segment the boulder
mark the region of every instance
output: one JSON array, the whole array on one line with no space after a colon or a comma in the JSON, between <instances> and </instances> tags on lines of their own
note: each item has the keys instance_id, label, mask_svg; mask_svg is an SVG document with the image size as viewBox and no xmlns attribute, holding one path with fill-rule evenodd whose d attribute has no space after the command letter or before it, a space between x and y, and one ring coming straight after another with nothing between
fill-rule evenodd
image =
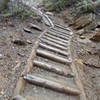
<instances>
[{"instance_id":1,"label":"boulder","mask_svg":"<svg viewBox=\"0 0 100 100\"><path fill-rule=\"evenodd\" d=\"M89 30L94 29L96 28L95 15L93 14L85 14L79 17L80 18L75 19L73 24L71 25L75 28L73 29L80 29L84 28Z\"/></svg>"}]
</instances>

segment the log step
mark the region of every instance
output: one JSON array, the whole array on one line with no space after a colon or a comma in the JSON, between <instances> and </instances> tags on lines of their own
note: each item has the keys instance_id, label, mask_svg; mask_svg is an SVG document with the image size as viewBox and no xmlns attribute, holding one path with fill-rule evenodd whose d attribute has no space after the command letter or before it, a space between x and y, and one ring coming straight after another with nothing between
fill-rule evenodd
<instances>
[{"instance_id":1,"label":"log step","mask_svg":"<svg viewBox=\"0 0 100 100\"><path fill-rule=\"evenodd\" d=\"M50 28L50 29L47 30L50 31L64 36L68 36L71 37L72 36L72 32L67 32L66 30L66 33L63 33L59 31L53 30L55 29ZM58 30L59 30L59 29L58 28Z\"/></svg>"},{"instance_id":2,"label":"log step","mask_svg":"<svg viewBox=\"0 0 100 100\"><path fill-rule=\"evenodd\" d=\"M71 36L66 35L62 35L60 32L59 34L57 33L52 31L48 31L48 33L54 36L61 38L65 40L67 40L71 38Z\"/></svg>"},{"instance_id":3,"label":"log step","mask_svg":"<svg viewBox=\"0 0 100 100\"><path fill-rule=\"evenodd\" d=\"M61 41L56 40L46 36L41 37L44 39L46 39L53 42L54 43L61 45L65 47L68 47L69 44L68 43L64 43Z\"/></svg>"},{"instance_id":4,"label":"log step","mask_svg":"<svg viewBox=\"0 0 100 100\"><path fill-rule=\"evenodd\" d=\"M60 75L67 77L74 77L74 74L70 72L69 72L64 68L57 66L56 66L52 64L53 65L46 63L48 62L43 62L36 60L33 61L33 65L34 65L43 69L47 70L51 72L53 72Z\"/></svg>"},{"instance_id":5,"label":"log step","mask_svg":"<svg viewBox=\"0 0 100 100\"><path fill-rule=\"evenodd\" d=\"M48 58L48 59L56 61L60 63L62 63L70 65L72 62L72 61L66 58L61 57L57 55L55 55L52 53L45 50L39 49L36 50L37 55Z\"/></svg>"},{"instance_id":6,"label":"log step","mask_svg":"<svg viewBox=\"0 0 100 100\"><path fill-rule=\"evenodd\" d=\"M65 30L70 32L70 29L62 25L56 24L55 23L55 27L58 27Z\"/></svg>"},{"instance_id":7,"label":"log step","mask_svg":"<svg viewBox=\"0 0 100 100\"><path fill-rule=\"evenodd\" d=\"M64 56L69 56L69 52L68 51L66 52L56 48L42 43L40 43L39 46L45 49L47 49L56 53L60 54Z\"/></svg>"},{"instance_id":8,"label":"log step","mask_svg":"<svg viewBox=\"0 0 100 100\"><path fill-rule=\"evenodd\" d=\"M53 46L62 50L68 50L68 47L64 47L58 44L53 42L46 39L40 39L40 42L43 42L49 45Z\"/></svg>"},{"instance_id":9,"label":"log step","mask_svg":"<svg viewBox=\"0 0 100 100\"><path fill-rule=\"evenodd\" d=\"M68 43L69 42L69 38L68 40L61 39L60 37L53 36L49 34L44 35L47 36L55 40L56 40L60 41L64 43Z\"/></svg>"},{"instance_id":10,"label":"log step","mask_svg":"<svg viewBox=\"0 0 100 100\"><path fill-rule=\"evenodd\" d=\"M69 37L68 36L67 34L60 33L62 32L57 32L51 29L49 29L48 32L53 32L53 33L61 35L67 37L65 36Z\"/></svg>"},{"instance_id":11,"label":"log step","mask_svg":"<svg viewBox=\"0 0 100 100\"><path fill-rule=\"evenodd\" d=\"M71 34L70 34L66 31L55 28L51 28L50 30L56 31L56 32L65 34L66 35L71 36Z\"/></svg>"},{"instance_id":12,"label":"log step","mask_svg":"<svg viewBox=\"0 0 100 100\"><path fill-rule=\"evenodd\" d=\"M48 31L48 33L54 36L61 38L65 40L69 40L71 38L68 36L64 36L50 31Z\"/></svg>"},{"instance_id":13,"label":"log step","mask_svg":"<svg viewBox=\"0 0 100 100\"><path fill-rule=\"evenodd\" d=\"M52 79L54 80L51 79L51 77L48 81L48 78L47 78L43 76L43 77L40 75L36 76L38 75L32 75L26 74L28 75L23 75L24 80L25 80L30 83L33 84L43 87L47 88L60 92L73 95L79 95L80 93L80 91L78 89L70 87L66 85L60 84L63 83L57 80Z\"/></svg>"},{"instance_id":14,"label":"log step","mask_svg":"<svg viewBox=\"0 0 100 100\"><path fill-rule=\"evenodd\" d=\"M55 26L61 28L65 29L63 30L72 31L67 27L69 26L60 25L62 24L56 24L55 22Z\"/></svg>"}]
</instances>

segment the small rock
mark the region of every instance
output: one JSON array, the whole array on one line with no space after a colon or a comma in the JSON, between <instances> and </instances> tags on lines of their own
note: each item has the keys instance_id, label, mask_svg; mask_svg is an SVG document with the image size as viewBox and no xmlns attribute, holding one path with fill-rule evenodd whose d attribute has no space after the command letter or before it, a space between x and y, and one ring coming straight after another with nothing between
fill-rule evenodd
<instances>
[{"instance_id":1,"label":"small rock","mask_svg":"<svg viewBox=\"0 0 100 100\"><path fill-rule=\"evenodd\" d=\"M97 61L99 61L99 57L94 57L96 58L92 58L88 59L85 63L84 61L84 64L90 66L88 67L100 68L100 63Z\"/></svg>"},{"instance_id":2,"label":"small rock","mask_svg":"<svg viewBox=\"0 0 100 100\"><path fill-rule=\"evenodd\" d=\"M89 38L82 39L78 38L77 41L80 43L90 45L91 44L91 40L87 39Z\"/></svg>"},{"instance_id":3,"label":"small rock","mask_svg":"<svg viewBox=\"0 0 100 100\"><path fill-rule=\"evenodd\" d=\"M30 40L27 40L28 45L29 44L33 44L32 43Z\"/></svg>"},{"instance_id":4,"label":"small rock","mask_svg":"<svg viewBox=\"0 0 100 100\"><path fill-rule=\"evenodd\" d=\"M3 30L7 29L5 28L7 27L3 27Z\"/></svg>"},{"instance_id":5,"label":"small rock","mask_svg":"<svg viewBox=\"0 0 100 100\"><path fill-rule=\"evenodd\" d=\"M85 30L84 32L84 29L80 29L82 30L77 31L77 34L81 35L84 34Z\"/></svg>"},{"instance_id":6,"label":"small rock","mask_svg":"<svg viewBox=\"0 0 100 100\"><path fill-rule=\"evenodd\" d=\"M21 53L17 53L19 56L24 57L25 55Z\"/></svg>"},{"instance_id":7,"label":"small rock","mask_svg":"<svg viewBox=\"0 0 100 100\"><path fill-rule=\"evenodd\" d=\"M94 30L100 32L100 28L97 28Z\"/></svg>"},{"instance_id":8,"label":"small rock","mask_svg":"<svg viewBox=\"0 0 100 100\"><path fill-rule=\"evenodd\" d=\"M31 30L27 28L23 28L24 31L28 33L32 33L32 31Z\"/></svg>"},{"instance_id":9,"label":"small rock","mask_svg":"<svg viewBox=\"0 0 100 100\"><path fill-rule=\"evenodd\" d=\"M0 54L0 58L1 57L4 55Z\"/></svg>"},{"instance_id":10,"label":"small rock","mask_svg":"<svg viewBox=\"0 0 100 100\"><path fill-rule=\"evenodd\" d=\"M11 27L15 27L15 26L12 22L8 22L8 25Z\"/></svg>"},{"instance_id":11,"label":"small rock","mask_svg":"<svg viewBox=\"0 0 100 100\"><path fill-rule=\"evenodd\" d=\"M17 45L24 46L26 45L26 42L19 39L15 39L17 40L13 40L12 42Z\"/></svg>"},{"instance_id":12,"label":"small rock","mask_svg":"<svg viewBox=\"0 0 100 100\"><path fill-rule=\"evenodd\" d=\"M51 12L46 12L47 15L53 16L53 13Z\"/></svg>"},{"instance_id":13,"label":"small rock","mask_svg":"<svg viewBox=\"0 0 100 100\"><path fill-rule=\"evenodd\" d=\"M3 57L2 53L1 55L0 53L0 59L4 58Z\"/></svg>"},{"instance_id":14,"label":"small rock","mask_svg":"<svg viewBox=\"0 0 100 100\"><path fill-rule=\"evenodd\" d=\"M80 36L80 39L85 39L85 36Z\"/></svg>"},{"instance_id":15,"label":"small rock","mask_svg":"<svg viewBox=\"0 0 100 100\"><path fill-rule=\"evenodd\" d=\"M38 29L36 30L42 31L42 29L38 26L34 24L31 23L29 24L31 28Z\"/></svg>"},{"instance_id":16,"label":"small rock","mask_svg":"<svg viewBox=\"0 0 100 100\"><path fill-rule=\"evenodd\" d=\"M4 91L1 91L1 95L5 94L4 93Z\"/></svg>"}]
</instances>

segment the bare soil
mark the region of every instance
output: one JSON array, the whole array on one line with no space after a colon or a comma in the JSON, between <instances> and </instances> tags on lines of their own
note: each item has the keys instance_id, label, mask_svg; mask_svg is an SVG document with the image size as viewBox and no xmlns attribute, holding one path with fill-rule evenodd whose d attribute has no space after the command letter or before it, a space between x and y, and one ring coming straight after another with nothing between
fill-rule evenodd
<instances>
[{"instance_id":1,"label":"bare soil","mask_svg":"<svg viewBox=\"0 0 100 100\"><path fill-rule=\"evenodd\" d=\"M85 39L80 39L80 36L76 34L75 34L72 41L73 55L73 56L75 63L76 67L78 71L79 76L83 85L87 100L100 100L100 42L94 42L90 40L89 39L89 35L88 33Z\"/></svg>"},{"instance_id":2,"label":"bare soil","mask_svg":"<svg viewBox=\"0 0 100 100\"><path fill-rule=\"evenodd\" d=\"M32 23L38 25L43 28L43 24L39 23L36 21L30 18L25 19L24 21L17 18L16 19L12 19L5 22L0 23L0 100L11 100L16 83L17 80L20 75L26 64L27 59L29 56L31 52L32 46L33 48L34 43L41 32L37 30L33 29L32 32L32 33L25 32L22 30L30 24L28 23ZM17 39L20 40L25 44L22 45L16 44L15 45L13 41Z\"/></svg>"},{"instance_id":3,"label":"bare soil","mask_svg":"<svg viewBox=\"0 0 100 100\"><path fill-rule=\"evenodd\" d=\"M33 20L30 18L23 20L17 19L9 20L4 23L0 23L0 100L11 100L11 98L13 94L15 88L16 82L21 73L25 66L28 58L31 52L32 46L33 48L34 43L41 32L36 30L33 30L32 33L24 32L23 29L24 28L31 22L43 28L44 31L45 27L43 24L36 22L38 21ZM84 39L80 39L79 35L78 34L74 34L72 41L72 45L71 45L73 52L73 58L75 61L76 68L78 71L79 76L81 80L86 94L87 100L100 100L100 59L100 42L93 42L89 40L89 36ZM21 40L26 44L24 45L22 45L14 44L13 40L17 39L17 38ZM62 20L52 19L56 22L62 23ZM59 18L64 18L60 15L58 15ZM83 63L84 62L88 63L87 64L87 65ZM96 68L97 67L99 68Z\"/></svg>"}]
</instances>

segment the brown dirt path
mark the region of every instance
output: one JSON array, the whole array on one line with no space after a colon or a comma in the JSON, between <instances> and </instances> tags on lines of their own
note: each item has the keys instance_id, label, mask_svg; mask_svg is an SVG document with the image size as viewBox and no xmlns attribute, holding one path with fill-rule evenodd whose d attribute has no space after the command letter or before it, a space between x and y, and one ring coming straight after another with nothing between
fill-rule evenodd
<instances>
[{"instance_id":1,"label":"brown dirt path","mask_svg":"<svg viewBox=\"0 0 100 100\"><path fill-rule=\"evenodd\" d=\"M34 24L36 24L40 26L43 27L43 25L41 26L41 24L36 21L35 21L30 18L27 19L23 21L19 19L16 19L10 20L2 24L1 22L0 25L0 100L11 100L10 96L11 97L12 97L13 91L15 87L16 83L17 80L20 75L21 71L23 70L26 63L27 58L28 58L32 48L36 39L40 33L40 32L34 29L33 32L34 33L28 33L23 31L23 28L26 27L27 27L27 26L31 21ZM12 42L13 40L17 40L15 39L19 39L23 41L24 41L25 45L19 46L21 45L17 45Z\"/></svg>"}]
</instances>

